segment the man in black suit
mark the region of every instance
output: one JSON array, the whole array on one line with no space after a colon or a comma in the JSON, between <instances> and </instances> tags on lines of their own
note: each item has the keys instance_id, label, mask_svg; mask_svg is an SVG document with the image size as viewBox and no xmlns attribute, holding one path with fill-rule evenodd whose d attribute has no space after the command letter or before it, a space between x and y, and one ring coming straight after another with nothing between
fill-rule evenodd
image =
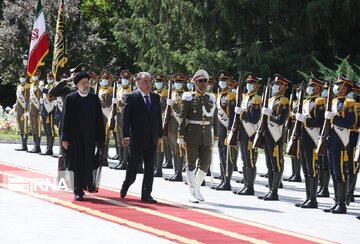
<instances>
[{"instance_id":1,"label":"man in black suit","mask_svg":"<svg viewBox=\"0 0 360 244\"><path fill-rule=\"evenodd\" d=\"M145 202L156 203L156 200L153 199L151 195L153 182L153 174L156 151L156 147L160 144L162 136L162 122L160 100L160 95L151 92L152 87L151 76L148 72L140 72L135 77L138 89L126 95L125 102L122 113L123 114L122 121L123 140L122 143L124 147L129 147L129 164L126 173L126 177L123 183L120 194L121 198L125 197L130 186L136 179L138 165L143 161L145 165L141 200Z\"/></svg>"}]
</instances>

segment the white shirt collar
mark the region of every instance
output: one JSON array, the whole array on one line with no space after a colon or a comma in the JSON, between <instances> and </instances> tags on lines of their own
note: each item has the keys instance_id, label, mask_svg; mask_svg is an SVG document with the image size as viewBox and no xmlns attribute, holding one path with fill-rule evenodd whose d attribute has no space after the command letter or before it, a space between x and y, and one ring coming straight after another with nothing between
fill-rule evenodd
<instances>
[{"instance_id":1,"label":"white shirt collar","mask_svg":"<svg viewBox=\"0 0 360 244\"><path fill-rule=\"evenodd\" d=\"M146 96L145 92L144 94L140 89L138 89L142 96L142 97ZM150 97L150 93L149 93L146 95Z\"/></svg>"},{"instance_id":2,"label":"white shirt collar","mask_svg":"<svg viewBox=\"0 0 360 244\"><path fill-rule=\"evenodd\" d=\"M78 89L78 94L82 97L84 97L88 96L89 93L85 94L81 93Z\"/></svg>"}]
</instances>

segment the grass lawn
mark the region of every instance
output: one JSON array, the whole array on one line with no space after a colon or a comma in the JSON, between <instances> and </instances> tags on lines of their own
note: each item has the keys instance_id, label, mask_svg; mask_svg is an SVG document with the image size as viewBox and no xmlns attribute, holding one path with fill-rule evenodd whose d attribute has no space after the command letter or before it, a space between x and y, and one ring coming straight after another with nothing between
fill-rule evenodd
<instances>
[{"instance_id":1,"label":"grass lawn","mask_svg":"<svg viewBox=\"0 0 360 244\"><path fill-rule=\"evenodd\" d=\"M20 139L20 135L16 134L8 134L0 133L0 139Z\"/></svg>"}]
</instances>

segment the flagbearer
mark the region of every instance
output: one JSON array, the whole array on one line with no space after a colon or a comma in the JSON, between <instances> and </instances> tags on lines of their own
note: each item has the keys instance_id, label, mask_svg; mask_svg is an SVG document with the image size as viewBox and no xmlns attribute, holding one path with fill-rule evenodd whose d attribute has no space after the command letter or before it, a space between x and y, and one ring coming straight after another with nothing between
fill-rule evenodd
<instances>
[{"instance_id":1,"label":"flagbearer","mask_svg":"<svg viewBox=\"0 0 360 244\"><path fill-rule=\"evenodd\" d=\"M99 93L98 95L100 100L103 114L105 127L106 137L105 142L103 162L103 166L108 166L107 156L108 156L109 145L110 137L108 119L110 118L112 106L113 90L112 85L113 77L111 73L105 70L104 69L101 73L101 77Z\"/></svg>"},{"instance_id":2,"label":"flagbearer","mask_svg":"<svg viewBox=\"0 0 360 244\"><path fill-rule=\"evenodd\" d=\"M320 132L324 122L324 118L326 99L320 96L320 93L324 85L323 82L315 78L311 77L306 89L306 92L308 96L303 102L303 109L302 113L296 113L296 120L302 122L300 144L300 161L302 164L305 180L306 197L305 201L300 204L295 204L295 206L303 208L317 208L318 204L316 199L317 195L318 175L317 171L318 157L317 153L315 152L320 134Z\"/></svg>"},{"instance_id":3,"label":"flagbearer","mask_svg":"<svg viewBox=\"0 0 360 244\"><path fill-rule=\"evenodd\" d=\"M347 210L345 202L346 202L347 189L346 182L346 161L348 161L348 156L346 148L349 144L350 136L350 130L354 127L356 115L354 109L355 101L346 97L351 90L354 84L353 81L340 74L336 83L333 88L334 95L337 97L332 100L332 111L325 111L325 118L330 120L331 125L331 129L328 141L327 153L328 157L329 166L334 185L335 197L335 203L330 209L324 209L325 212L330 212L336 214L346 214Z\"/></svg>"},{"instance_id":4,"label":"flagbearer","mask_svg":"<svg viewBox=\"0 0 360 244\"><path fill-rule=\"evenodd\" d=\"M163 118L164 114L164 113L167 106L167 100L168 92L166 88L166 76L163 74L158 73L154 75L154 85L156 89L153 91L156 93L160 96L160 103L162 115ZM168 145L166 136L165 138L164 136L160 144L157 148L155 166L154 173L154 177L162 177L162 168L164 160L166 148Z\"/></svg>"},{"instance_id":5,"label":"flagbearer","mask_svg":"<svg viewBox=\"0 0 360 244\"><path fill-rule=\"evenodd\" d=\"M235 113L239 114L241 123L239 125L239 136L238 134L241 156L243 163L244 187L239 191L233 193L240 195L254 195L254 184L256 176L256 163L258 154L257 149L253 149L253 143L257 129L259 120L260 120L262 99L257 93L260 87L261 78L257 77L255 74L249 73L246 80L246 87L247 93L243 95L241 107L235 107Z\"/></svg>"},{"instance_id":6,"label":"flagbearer","mask_svg":"<svg viewBox=\"0 0 360 244\"><path fill-rule=\"evenodd\" d=\"M30 83L27 83L27 79L26 72L22 71L19 74L19 80L20 84L17 86L16 95L17 99L16 100L16 116L22 144L21 148L17 149L14 150L19 151L27 151L28 127L29 113L28 115L29 107Z\"/></svg>"},{"instance_id":7,"label":"flagbearer","mask_svg":"<svg viewBox=\"0 0 360 244\"><path fill-rule=\"evenodd\" d=\"M41 153L40 143L41 141L41 129L40 108L40 101L42 93L41 92L40 88L39 79L41 75L41 71L37 70L32 77L32 82L30 88L30 105L29 112L31 129L33 137L34 143L34 148L30 151L27 152L31 153Z\"/></svg>"},{"instance_id":8,"label":"flagbearer","mask_svg":"<svg viewBox=\"0 0 360 244\"><path fill-rule=\"evenodd\" d=\"M234 168L236 164L238 156L238 151L236 147L228 146L226 140L232 126L234 115L234 110L236 103L236 94L232 92L231 87L235 86L235 82L225 71L219 71L219 86L221 90L217 98L217 118L219 122L219 138L218 147L220 160L221 178L221 183L213 189L220 190L231 190L231 185L230 183Z\"/></svg>"},{"instance_id":9,"label":"flagbearer","mask_svg":"<svg viewBox=\"0 0 360 244\"><path fill-rule=\"evenodd\" d=\"M55 135L54 124L55 126L55 109L56 101L53 96L49 94L49 89L53 87L55 85L54 80L54 76L51 70L47 74L47 84L43 86L43 81L40 81L41 85L42 99L40 99L40 103L42 104L40 112L43 126L44 130L47 140L47 145L46 152L41 154L42 155L53 155L53 147Z\"/></svg>"},{"instance_id":10,"label":"flagbearer","mask_svg":"<svg viewBox=\"0 0 360 244\"><path fill-rule=\"evenodd\" d=\"M283 127L290 114L289 99L285 95L286 90L290 81L281 76L276 74L274 83L272 87L272 96L269 100L269 106L262 108L262 113L268 116L267 126L265 127L264 148L268 172L269 192L264 196L260 196L259 199L263 199L267 201L272 200L270 201L278 200L278 190L284 168L283 149L284 140L283 133Z\"/></svg>"},{"instance_id":11,"label":"flagbearer","mask_svg":"<svg viewBox=\"0 0 360 244\"><path fill-rule=\"evenodd\" d=\"M122 143L122 122L121 124L122 118L121 119L122 114L122 110L124 106L125 96L127 94L131 92L132 90L132 83L131 85L133 75L132 75L130 71L126 70L123 70L120 72L121 84L117 84L119 85L116 93L117 97L112 100L117 104L116 109L117 107L116 120L116 129L117 141L119 148L119 162L114 168L114 169L119 170L126 170L128 166L129 156L128 150L123 148Z\"/></svg>"}]
</instances>

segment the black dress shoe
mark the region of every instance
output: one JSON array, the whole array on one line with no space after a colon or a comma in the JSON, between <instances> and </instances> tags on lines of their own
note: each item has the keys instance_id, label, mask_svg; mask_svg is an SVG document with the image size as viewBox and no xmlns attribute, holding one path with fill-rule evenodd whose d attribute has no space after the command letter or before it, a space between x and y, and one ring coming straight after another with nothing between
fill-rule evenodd
<instances>
[{"instance_id":1,"label":"black dress shoe","mask_svg":"<svg viewBox=\"0 0 360 244\"><path fill-rule=\"evenodd\" d=\"M28 151L28 153L41 153L41 149L39 148L34 147L32 150Z\"/></svg>"},{"instance_id":2,"label":"black dress shoe","mask_svg":"<svg viewBox=\"0 0 360 244\"><path fill-rule=\"evenodd\" d=\"M141 198L142 203L143 202L150 203L157 203L157 201L150 196L146 198Z\"/></svg>"},{"instance_id":3,"label":"black dress shoe","mask_svg":"<svg viewBox=\"0 0 360 244\"><path fill-rule=\"evenodd\" d=\"M83 199L83 194L76 194L74 198L76 201L82 201Z\"/></svg>"},{"instance_id":4,"label":"black dress shoe","mask_svg":"<svg viewBox=\"0 0 360 244\"><path fill-rule=\"evenodd\" d=\"M53 155L53 151L49 150L48 150L44 153L40 153L40 155L47 156L52 156Z\"/></svg>"},{"instance_id":5,"label":"black dress shoe","mask_svg":"<svg viewBox=\"0 0 360 244\"><path fill-rule=\"evenodd\" d=\"M154 173L154 177L162 177L162 174L163 176L162 170L155 170Z\"/></svg>"},{"instance_id":6,"label":"black dress shoe","mask_svg":"<svg viewBox=\"0 0 360 244\"><path fill-rule=\"evenodd\" d=\"M122 187L120 192L120 196L121 198L125 198L125 197L127 194L128 188Z\"/></svg>"},{"instance_id":7,"label":"black dress shoe","mask_svg":"<svg viewBox=\"0 0 360 244\"><path fill-rule=\"evenodd\" d=\"M23 147L15 149L15 151L28 151L28 148L26 147Z\"/></svg>"}]
</instances>

